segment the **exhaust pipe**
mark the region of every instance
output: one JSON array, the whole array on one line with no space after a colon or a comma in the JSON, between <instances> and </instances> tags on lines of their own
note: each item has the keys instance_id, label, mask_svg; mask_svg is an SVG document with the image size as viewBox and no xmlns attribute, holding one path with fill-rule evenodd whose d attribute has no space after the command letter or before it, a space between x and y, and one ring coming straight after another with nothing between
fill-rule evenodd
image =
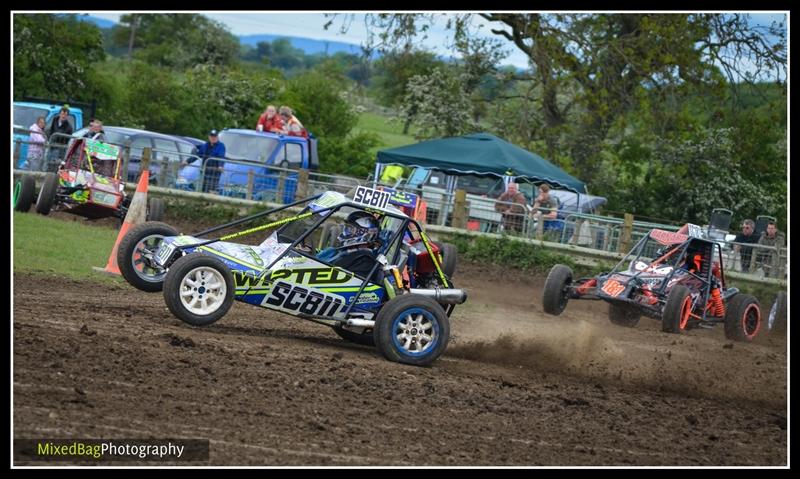
<instances>
[{"instance_id":1,"label":"exhaust pipe","mask_svg":"<svg viewBox=\"0 0 800 479\"><path fill-rule=\"evenodd\" d=\"M357 318L351 318L346 320L346 324L349 326L357 327L374 328L375 324L375 320L369 320Z\"/></svg>"},{"instance_id":2,"label":"exhaust pipe","mask_svg":"<svg viewBox=\"0 0 800 479\"><path fill-rule=\"evenodd\" d=\"M433 289L419 289L413 288L408 291L413 294L429 297L441 304L461 304L465 302L467 298L467 291L463 289L456 289L452 288L446 289L436 287Z\"/></svg>"}]
</instances>

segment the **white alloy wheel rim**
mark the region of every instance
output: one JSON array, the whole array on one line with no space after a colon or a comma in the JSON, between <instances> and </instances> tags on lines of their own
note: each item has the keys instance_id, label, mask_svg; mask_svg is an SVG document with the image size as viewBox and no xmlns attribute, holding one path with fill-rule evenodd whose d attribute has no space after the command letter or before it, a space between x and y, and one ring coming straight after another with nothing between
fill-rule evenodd
<instances>
[{"instance_id":1,"label":"white alloy wheel rim","mask_svg":"<svg viewBox=\"0 0 800 479\"><path fill-rule=\"evenodd\" d=\"M406 351L413 353L421 353L429 349L435 342L436 333L433 327L433 322L420 312L416 314L408 314L398 322L395 330L396 338L400 346Z\"/></svg>"},{"instance_id":2,"label":"white alloy wheel rim","mask_svg":"<svg viewBox=\"0 0 800 479\"><path fill-rule=\"evenodd\" d=\"M220 308L225 300L227 288L224 278L216 269L206 266L195 268L188 272L181 281L179 292L181 302L186 309L193 314L200 316L205 316L211 314Z\"/></svg>"}]
</instances>

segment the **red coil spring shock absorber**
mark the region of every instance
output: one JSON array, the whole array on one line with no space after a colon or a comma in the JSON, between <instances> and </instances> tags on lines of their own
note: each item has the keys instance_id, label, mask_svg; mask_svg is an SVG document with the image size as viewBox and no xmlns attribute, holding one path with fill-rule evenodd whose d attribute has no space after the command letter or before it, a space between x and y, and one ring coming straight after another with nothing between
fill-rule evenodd
<instances>
[{"instance_id":1,"label":"red coil spring shock absorber","mask_svg":"<svg viewBox=\"0 0 800 479\"><path fill-rule=\"evenodd\" d=\"M657 297L654 294L651 290L649 285L645 284L641 289L647 301L650 305L655 305L658 301Z\"/></svg>"},{"instance_id":2,"label":"red coil spring shock absorber","mask_svg":"<svg viewBox=\"0 0 800 479\"><path fill-rule=\"evenodd\" d=\"M720 289L718 285L715 285L711 292L711 297L709 300L709 306L714 316L719 317L725 317L725 306L720 293Z\"/></svg>"},{"instance_id":3,"label":"red coil spring shock absorber","mask_svg":"<svg viewBox=\"0 0 800 479\"><path fill-rule=\"evenodd\" d=\"M713 283L712 284L711 297L709 300L709 308L716 317L725 317L725 306L720 294L721 272L719 263L715 261L712 266Z\"/></svg>"}]
</instances>

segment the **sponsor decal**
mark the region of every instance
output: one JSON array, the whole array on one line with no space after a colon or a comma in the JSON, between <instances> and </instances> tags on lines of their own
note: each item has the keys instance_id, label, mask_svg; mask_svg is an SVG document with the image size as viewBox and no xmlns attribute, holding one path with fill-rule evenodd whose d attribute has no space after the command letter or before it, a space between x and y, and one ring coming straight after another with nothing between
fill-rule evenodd
<instances>
[{"instance_id":1,"label":"sponsor decal","mask_svg":"<svg viewBox=\"0 0 800 479\"><path fill-rule=\"evenodd\" d=\"M372 304L380 302L380 297L376 293L372 292L368 293L366 292L362 292L356 304L360 305L361 304ZM352 303L352 301L355 296L351 296L348 301L348 303Z\"/></svg>"},{"instance_id":2,"label":"sponsor decal","mask_svg":"<svg viewBox=\"0 0 800 479\"><path fill-rule=\"evenodd\" d=\"M251 271L242 271L232 270L232 274L234 282L234 286L236 290L260 289L269 288L270 282L269 275L268 273L256 275Z\"/></svg>"},{"instance_id":3,"label":"sponsor decal","mask_svg":"<svg viewBox=\"0 0 800 479\"><path fill-rule=\"evenodd\" d=\"M319 198L310 204L309 207L312 211L318 211L332 207L343 202L343 195L335 192L327 192Z\"/></svg>"},{"instance_id":4,"label":"sponsor decal","mask_svg":"<svg viewBox=\"0 0 800 479\"><path fill-rule=\"evenodd\" d=\"M272 271L271 280L277 280L284 279L288 280L293 279L293 283L312 285L345 284L353 278L353 274L341 269L328 267L320 268L306 268L280 269Z\"/></svg>"},{"instance_id":5,"label":"sponsor decal","mask_svg":"<svg viewBox=\"0 0 800 479\"><path fill-rule=\"evenodd\" d=\"M389 203L395 205L404 207L415 208L417 203L417 195L412 193L401 191L395 190L391 188L384 188L384 191L389 192L391 195L389 199Z\"/></svg>"},{"instance_id":6,"label":"sponsor decal","mask_svg":"<svg viewBox=\"0 0 800 479\"><path fill-rule=\"evenodd\" d=\"M96 140L87 139L85 142L85 150L88 156L93 156L100 160L116 160L120 151L117 146L100 142Z\"/></svg>"},{"instance_id":7,"label":"sponsor decal","mask_svg":"<svg viewBox=\"0 0 800 479\"><path fill-rule=\"evenodd\" d=\"M353 201L360 204L381 209L385 209L391 196L390 192L375 190L367 187L359 186L354 194Z\"/></svg>"},{"instance_id":8,"label":"sponsor decal","mask_svg":"<svg viewBox=\"0 0 800 479\"><path fill-rule=\"evenodd\" d=\"M168 261L174 252L176 248L175 244L170 244L162 242L162 243L157 252L156 257L158 264L163 265Z\"/></svg>"},{"instance_id":9,"label":"sponsor decal","mask_svg":"<svg viewBox=\"0 0 800 479\"><path fill-rule=\"evenodd\" d=\"M650 234L651 238L664 245L669 245L683 242L687 240L688 236L678 233L661 230L657 229L653 229Z\"/></svg>"},{"instance_id":10,"label":"sponsor decal","mask_svg":"<svg viewBox=\"0 0 800 479\"><path fill-rule=\"evenodd\" d=\"M242 245L240 247L241 251L245 253L250 255L256 265L260 267L264 267L264 263L262 259L251 247Z\"/></svg>"},{"instance_id":11,"label":"sponsor decal","mask_svg":"<svg viewBox=\"0 0 800 479\"><path fill-rule=\"evenodd\" d=\"M300 314L332 317L343 310L345 303L342 297L330 294L326 294L312 289L282 281L277 281L273 287L270 293L262 302L263 306L293 314Z\"/></svg>"}]
</instances>

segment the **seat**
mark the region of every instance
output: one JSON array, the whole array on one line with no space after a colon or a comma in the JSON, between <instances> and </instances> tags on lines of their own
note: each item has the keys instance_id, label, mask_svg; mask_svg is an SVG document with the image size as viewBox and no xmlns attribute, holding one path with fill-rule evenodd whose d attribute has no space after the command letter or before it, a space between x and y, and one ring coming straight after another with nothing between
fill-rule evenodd
<instances>
[{"instance_id":1,"label":"seat","mask_svg":"<svg viewBox=\"0 0 800 479\"><path fill-rule=\"evenodd\" d=\"M721 208L717 208L712 211L707 232L709 238L713 240L720 240L724 241L725 237L729 230L733 215L733 212L729 210Z\"/></svg>"},{"instance_id":2,"label":"seat","mask_svg":"<svg viewBox=\"0 0 800 479\"><path fill-rule=\"evenodd\" d=\"M755 234L760 236L765 231L767 226L770 221L775 222L777 221L775 217L764 215L759 215L756 219L754 231Z\"/></svg>"}]
</instances>

